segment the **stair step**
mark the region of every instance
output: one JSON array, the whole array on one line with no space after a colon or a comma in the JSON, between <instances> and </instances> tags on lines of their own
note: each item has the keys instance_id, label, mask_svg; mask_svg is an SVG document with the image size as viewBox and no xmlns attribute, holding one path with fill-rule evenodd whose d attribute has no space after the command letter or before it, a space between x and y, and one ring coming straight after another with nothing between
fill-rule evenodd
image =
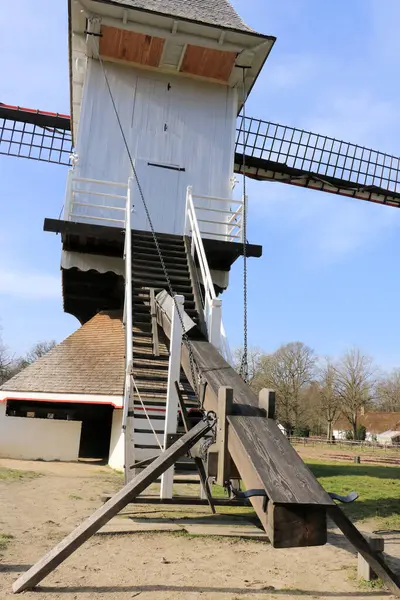
<instances>
[{"instance_id":1,"label":"stair step","mask_svg":"<svg viewBox=\"0 0 400 600\"><path fill-rule=\"evenodd\" d=\"M166 400L166 392L162 392L161 390L143 389L136 381L139 391L140 395L143 400L146 399L145 405L156 407L160 405L162 408L165 404ZM197 400L193 394L187 394L186 392L182 392L182 396L187 404L190 406L198 407L198 404ZM134 407L140 407L142 406L139 400L134 402Z\"/></svg>"},{"instance_id":2,"label":"stair step","mask_svg":"<svg viewBox=\"0 0 400 600\"><path fill-rule=\"evenodd\" d=\"M137 289L139 287L153 287L160 290L166 289L167 285L166 280L151 280L147 279L145 280L137 277L133 277L133 287ZM191 295L192 289L190 284L188 282L186 285L181 282L177 285L175 285L174 281L171 281L172 287L174 292L177 293L181 291Z\"/></svg>"},{"instance_id":3,"label":"stair step","mask_svg":"<svg viewBox=\"0 0 400 600\"><path fill-rule=\"evenodd\" d=\"M141 264L139 265L135 262L132 266L132 274L135 273L141 274L144 273L148 275L164 277L164 272L161 265L155 265L150 263L146 264ZM189 271L187 266L182 266L177 268L167 267L167 273L170 278L184 278L190 281L190 276Z\"/></svg>"},{"instance_id":4,"label":"stair step","mask_svg":"<svg viewBox=\"0 0 400 600\"><path fill-rule=\"evenodd\" d=\"M152 255L147 258L140 256L140 257L136 254L133 261L137 265L141 265L146 266L144 265L152 264L156 266L161 267L161 262L158 255L156 256ZM187 258L185 253L185 256L181 258L176 257L172 258L163 255L163 259L167 269L171 267L173 268L182 265L183 267L187 267Z\"/></svg>"},{"instance_id":5,"label":"stair step","mask_svg":"<svg viewBox=\"0 0 400 600\"><path fill-rule=\"evenodd\" d=\"M158 372L150 371L150 369L142 368L134 368L133 373L140 392L140 386L142 382L147 382L153 384L153 383L157 385L160 384L167 386L168 371L159 373Z\"/></svg>"},{"instance_id":6,"label":"stair step","mask_svg":"<svg viewBox=\"0 0 400 600\"><path fill-rule=\"evenodd\" d=\"M133 262L136 258L155 260L155 259L159 260L159 256L158 252L156 248L145 245L132 246L132 258ZM179 249L177 248L173 249L169 249L166 251L161 247L161 253L163 257L164 261L171 261L177 259L181 259L187 263L187 257L185 248Z\"/></svg>"}]
</instances>

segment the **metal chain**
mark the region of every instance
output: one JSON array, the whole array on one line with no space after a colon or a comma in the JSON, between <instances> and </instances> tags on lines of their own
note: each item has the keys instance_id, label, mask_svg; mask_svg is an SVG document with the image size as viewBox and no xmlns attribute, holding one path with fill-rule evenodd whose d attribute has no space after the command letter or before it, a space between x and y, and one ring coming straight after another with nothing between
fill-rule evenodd
<instances>
[{"instance_id":1,"label":"metal chain","mask_svg":"<svg viewBox=\"0 0 400 600\"><path fill-rule=\"evenodd\" d=\"M243 351L240 369L240 375L247 384L248 381L248 318L247 285L247 204L246 181L246 177L245 173L246 163L245 151L246 141L246 84L245 80L246 74L246 69L243 67L243 96L244 98L242 111L243 149L242 174L243 180L243 325L244 329L243 334Z\"/></svg>"},{"instance_id":2,"label":"metal chain","mask_svg":"<svg viewBox=\"0 0 400 600\"><path fill-rule=\"evenodd\" d=\"M112 102L113 108L130 162L132 170L146 215L162 268L167 284L168 290L173 300L180 322L182 330L182 338L188 350L191 373L194 385L196 385L197 378L196 375L196 369L193 351L189 338L184 325L184 321L175 298L175 294L164 260L156 233L153 225L148 207L144 197L143 191L136 171L133 160L125 134L122 125L112 92L102 59L95 43L93 43L94 50L100 64L108 90ZM196 396L199 397L199 390L194 389Z\"/></svg>"}]
</instances>

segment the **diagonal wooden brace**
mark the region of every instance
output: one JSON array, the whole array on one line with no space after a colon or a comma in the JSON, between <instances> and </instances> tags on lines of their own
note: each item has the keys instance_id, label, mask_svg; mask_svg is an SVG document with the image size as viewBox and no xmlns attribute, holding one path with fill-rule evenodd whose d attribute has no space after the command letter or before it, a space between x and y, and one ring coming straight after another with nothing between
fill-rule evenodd
<instances>
[{"instance_id":1,"label":"diagonal wooden brace","mask_svg":"<svg viewBox=\"0 0 400 600\"><path fill-rule=\"evenodd\" d=\"M167 450L163 453L131 481L51 550L26 572L17 579L13 586L13 592L18 593L34 587L93 535L113 517L120 512L123 508L143 491L175 462L178 458L182 456L214 426L215 420L208 417L206 420L201 421Z\"/></svg>"}]
</instances>

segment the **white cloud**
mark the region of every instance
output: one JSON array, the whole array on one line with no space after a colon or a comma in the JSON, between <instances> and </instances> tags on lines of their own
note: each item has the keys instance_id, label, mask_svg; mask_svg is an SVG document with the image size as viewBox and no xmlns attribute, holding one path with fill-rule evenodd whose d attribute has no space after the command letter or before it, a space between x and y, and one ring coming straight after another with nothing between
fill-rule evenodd
<instances>
[{"instance_id":1,"label":"white cloud","mask_svg":"<svg viewBox=\"0 0 400 600\"><path fill-rule=\"evenodd\" d=\"M297 88L306 81L310 79L315 71L318 67L318 62L315 56L297 53L290 54L286 53L278 56L272 56L268 63L263 79L264 89L270 89L274 91L278 90L282 90L290 88ZM257 91L260 93L260 89Z\"/></svg>"},{"instance_id":2,"label":"white cloud","mask_svg":"<svg viewBox=\"0 0 400 600\"><path fill-rule=\"evenodd\" d=\"M60 278L42 273L31 273L19 270L8 270L0 267L0 294L2 294L18 298L45 299L59 298L61 295L61 289Z\"/></svg>"},{"instance_id":3,"label":"white cloud","mask_svg":"<svg viewBox=\"0 0 400 600\"><path fill-rule=\"evenodd\" d=\"M362 248L375 243L392 232L400 223L400 211L395 208L382 206L354 199L345 198L332 194L306 189L298 189L288 185L269 182L253 184L249 190L249 214L251 222L255 217L257 221L265 220L269 227L280 233L283 239L289 237L297 249L307 254L307 264L313 268L345 260L348 256Z\"/></svg>"}]
</instances>

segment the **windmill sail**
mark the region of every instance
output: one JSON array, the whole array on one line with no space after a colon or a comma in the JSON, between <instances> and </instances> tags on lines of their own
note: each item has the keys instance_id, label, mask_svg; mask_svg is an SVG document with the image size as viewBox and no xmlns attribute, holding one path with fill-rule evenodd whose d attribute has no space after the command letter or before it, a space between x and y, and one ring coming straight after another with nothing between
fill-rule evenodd
<instances>
[{"instance_id":1,"label":"windmill sail","mask_svg":"<svg viewBox=\"0 0 400 600\"><path fill-rule=\"evenodd\" d=\"M0 103L0 154L66 165L70 165L70 157L72 150L72 138L70 128L70 117L66 115L35 110Z\"/></svg>"},{"instance_id":2,"label":"windmill sail","mask_svg":"<svg viewBox=\"0 0 400 600\"><path fill-rule=\"evenodd\" d=\"M235 151L235 172L243 173L243 153L245 157L245 175L258 180L272 180L299 186L399 207L400 203L400 158L358 145L322 135L253 118L241 119L238 124Z\"/></svg>"},{"instance_id":3,"label":"windmill sail","mask_svg":"<svg viewBox=\"0 0 400 600\"><path fill-rule=\"evenodd\" d=\"M311 132L248 117L238 120L235 150L235 173L243 173L243 162L245 175L256 180L275 181L333 193L344 196L400 207L400 158L355 144ZM70 165L70 156L73 150L69 116L0 104L0 154L22 157L64 165Z\"/></svg>"}]
</instances>

